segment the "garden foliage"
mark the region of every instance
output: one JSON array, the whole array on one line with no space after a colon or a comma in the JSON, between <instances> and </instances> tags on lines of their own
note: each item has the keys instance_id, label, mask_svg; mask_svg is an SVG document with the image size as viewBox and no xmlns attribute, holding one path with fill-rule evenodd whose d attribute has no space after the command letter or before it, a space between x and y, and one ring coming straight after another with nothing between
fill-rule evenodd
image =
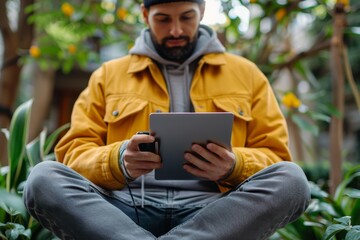
<instances>
[{"instance_id":1,"label":"garden foliage","mask_svg":"<svg viewBox=\"0 0 360 240\"><path fill-rule=\"evenodd\" d=\"M11 122L10 129L1 129L8 141L8 155L9 165L1 167L0 182L0 239L48 239L52 237L51 233L41 227L28 213L24 205L22 197L22 190L29 172L34 165L41 161L50 160L55 160L51 150L61 132L68 128L68 124L61 127L48 136L45 128L36 139L29 143L27 143L29 128L29 124L32 100L29 100L21 105L15 111Z\"/></svg>"}]
</instances>

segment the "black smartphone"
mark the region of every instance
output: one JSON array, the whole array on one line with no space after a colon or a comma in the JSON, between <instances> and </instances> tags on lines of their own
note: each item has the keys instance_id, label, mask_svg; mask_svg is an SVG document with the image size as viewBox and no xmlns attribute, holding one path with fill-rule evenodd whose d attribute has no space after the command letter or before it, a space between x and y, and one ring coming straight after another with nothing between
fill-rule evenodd
<instances>
[{"instance_id":1,"label":"black smartphone","mask_svg":"<svg viewBox=\"0 0 360 240\"><path fill-rule=\"evenodd\" d=\"M139 146L140 151L146 151L156 153L158 152L158 142L157 138L154 142L150 143L140 143ZM140 131L142 132L137 132L137 134L143 134L150 135L150 132L144 131Z\"/></svg>"}]
</instances>

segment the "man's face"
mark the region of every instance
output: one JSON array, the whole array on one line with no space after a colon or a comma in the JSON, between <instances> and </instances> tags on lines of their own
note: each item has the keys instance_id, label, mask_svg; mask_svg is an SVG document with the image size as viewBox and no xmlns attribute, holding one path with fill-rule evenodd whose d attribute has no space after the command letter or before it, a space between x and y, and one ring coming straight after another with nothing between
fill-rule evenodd
<instances>
[{"instance_id":1,"label":"man's face","mask_svg":"<svg viewBox=\"0 0 360 240\"><path fill-rule=\"evenodd\" d=\"M153 5L148 9L142 8L145 21L148 25L150 30L152 40L159 55L168 60L179 62L185 61L192 53L195 47L198 35L199 25L204 13L204 4L200 5L196 3L183 1L185 2L177 2Z\"/></svg>"}]
</instances>

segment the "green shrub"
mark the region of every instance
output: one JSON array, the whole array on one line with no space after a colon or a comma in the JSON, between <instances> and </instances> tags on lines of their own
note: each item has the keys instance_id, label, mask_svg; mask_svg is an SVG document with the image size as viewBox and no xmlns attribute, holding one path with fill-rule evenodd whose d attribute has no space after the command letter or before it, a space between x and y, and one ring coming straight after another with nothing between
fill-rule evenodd
<instances>
[{"instance_id":1,"label":"green shrub","mask_svg":"<svg viewBox=\"0 0 360 240\"><path fill-rule=\"evenodd\" d=\"M297 163L301 166L308 180L309 181L314 183L319 186L322 190L326 191L330 190L329 189L330 165L329 160L321 160L316 162L308 163L301 162ZM342 165L342 175L346 175L348 171L349 171L354 167L358 165L358 164L350 162L344 162ZM357 178L352 181L349 186L353 187L354 188L360 188L360 178Z\"/></svg>"},{"instance_id":2,"label":"green shrub","mask_svg":"<svg viewBox=\"0 0 360 240\"><path fill-rule=\"evenodd\" d=\"M279 230L272 236L272 240L327 240L334 239L338 240L342 239L349 240L360 240L360 190L352 187L351 183L355 181L360 175L360 165L350 169L344 177L344 179L337 189L335 196L331 196L317 185L312 182L309 182L311 188L312 200L307 210L299 219Z\"/></svg>"},{"instance_id":3,"label":"green shrub","mask_svg":"<svg viewBox=\"0 0 360 240\"><path fill-rule=\"evenodd\" d=\"M47 132L45 128L36 139L27 144L30 116L32 104L32 100L29 100L18 107L14 113L9 129L1 129L7 138L8 156L9 166L5 166L1 167L0 178L0 239L49 239L54 238L52 234L45 229L29 215L24 205L22 198L22 190L28 174L31 168L40 161L49 160L55 160L51 152L52 148L61 132L70 126L67 124L59 128L47 137Z\"/></svg>"}]
</instances>

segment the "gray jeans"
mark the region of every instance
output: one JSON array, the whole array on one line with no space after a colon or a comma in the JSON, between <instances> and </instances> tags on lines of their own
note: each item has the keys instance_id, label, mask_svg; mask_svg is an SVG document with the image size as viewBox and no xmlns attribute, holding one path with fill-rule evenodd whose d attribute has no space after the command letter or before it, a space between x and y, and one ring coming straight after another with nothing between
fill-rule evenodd
<instances>
[{"instance_id":1,"label":"gray jeans","mask_svg":"<svg viewBox=\"0 0 360 240\"><path fill-rule=\"evenodd\" d=\"M116 239L120 240L167 239L175 240L180 239L208 240L215 239L219 240L234 239L247 240L266 239L278 229L295 220L304 212L310 200L310 192L307 180L301 168L292 162L283 162L275 164L257 173L218 199L201 208L191 208L186 206L174 209L168 208L157 208L153 206L138 209L139 223L133 207L114 197L111 191L107 191L94 185L74 171L60 163L51 161L45 161L35 166L32 170L25 186L24 197L25 205L32 216L61 239Z\"/></svg>"}]
</instances>

